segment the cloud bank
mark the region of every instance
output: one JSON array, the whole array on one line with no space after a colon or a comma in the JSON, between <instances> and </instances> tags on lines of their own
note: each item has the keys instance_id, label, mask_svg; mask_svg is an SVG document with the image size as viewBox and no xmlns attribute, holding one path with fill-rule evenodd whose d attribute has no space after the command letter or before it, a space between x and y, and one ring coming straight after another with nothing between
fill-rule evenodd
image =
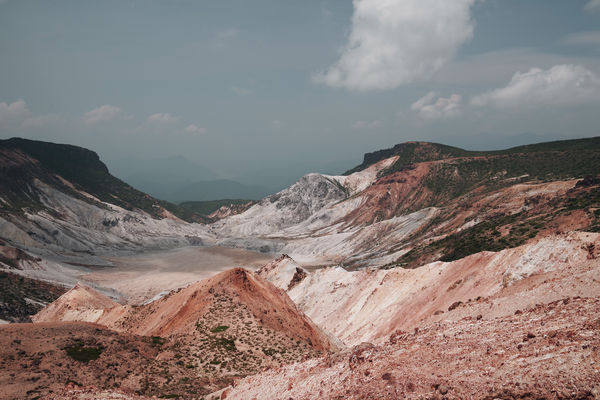
<instances>
[{"instance_id":1,"label":"cloud bank","mask_svg":"<svg viewBox=\"0 0 600 400\"><path fill-rule=\"evenodd\" d=\"M461 45L472 38L474 28L470 13L471 7L476 0L354 0L354 10L351 33L338 61L328 69L313 76L315 82L334 87L341 87L356 91L385 90L430 77L452 58Z\"/></svg>"},{"instance_id":2,"label":"cloud bank","mask_svg":"<svg viewBox=\"0 0 600 400\"><path fill-rule=\"evenodd\" d=\"M467 104L463 104L461 95L453 94L447 98L439 97L432 91L411 105L411 110L422 119L430 120L457 116L464 113L468 110L483 109L504 110L514 112L526 110L550 108L554 109L600 103L600 79L591 71L580 65L562 64L546 69L532 68L527 72L516 72L506 86L494 89L484 93L473 96Z\"/></svg>"},{"instance_id":3,"label":"cloud bank","mask_svg":"<svg viewBox=\"0 0 600 400\"><path fill-rule=\"evenodd\" d=\"M600 79L591 71L581 66L565 64L566 65L558 65L546 70L534 68L525 73L517 72L512 78L507 86L490 91L472 98L471 104L478 107L486 106L503 109L536 108L547 106L567 106L584 104L588 102L600 100Z\"/></svg>"},{"instance_id":4,"label":"cloud bank","mask_svg":"<svg viewBox=\"0 0 600 400\"><path fill-rule=\"evenodd\" d=\"M447 98L440 97L436 99L436 95L434 91L429 93L411 105L411 110L416 113L422 118L427 119L435 119L445 117L450 117L459 115L461 111L462 96L457 94L453 94Z\"/></svg>"},{"instance_id":5,"label":"cloud bank","mask_svg":"<svg viewBox=\"0 0 600 400\"><path fill-rule=\"evenodd\" d=\"M150 115L147 120L147 122L154 124L169 124L177 122L179 119L179 117L174 116L169 113L157 113Z\"/></svg>"},{"instance_id":6,"label":"cloud bank","mask_svg":"<svg viewBox=\"0 0 600 400\"><path fill-rule=\"evenodd\" d=\"M2 122L15 119L22 118L30 114L30 113L24 100L20 99L11 103L5 102L0 102L0 122Z\"/></svg>"},{"instance_id":7,"label":"cloud bank","mask_svg":"<svg viewBox=\"0 0 600 400\"><path fill-rule=\"evenodd\" d=\"M185 132L186 132L193 135L202 135L206 133L207 132L206 128L195 126L197 125L191 124L185 128Z\"/></svg>"},{"instance_id":8,"label":"cloud bank","mask_svg":"<svg viewBox=\"0 0 600 400\"><path fill-rule=\"evenodd\" d=\"M112 120L119 115L121 111L119 107L114 106L106 104L96 108L84 113L83 120L86 125L93 125L98 123Z\"/></svg>"}]
</instances>

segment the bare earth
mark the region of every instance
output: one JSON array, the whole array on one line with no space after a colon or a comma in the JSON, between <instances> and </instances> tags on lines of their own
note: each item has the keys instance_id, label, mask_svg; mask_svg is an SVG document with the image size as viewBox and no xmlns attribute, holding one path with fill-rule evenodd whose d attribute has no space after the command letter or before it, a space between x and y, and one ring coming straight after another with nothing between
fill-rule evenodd
<instances>
[{"instance_id":1,"label":"bare earth","mask_svg":"<svg viewBox=\"0 0 600 400\"><path fill-rule=\"evenodd\" d=\"M600 342L598 317L600 302L597 298L565 298L548 304L538 305L510 316L486 320L468 317L454 322L442 322L410 332L399 331L391 335L387 344L379 346L365 343L335 355L286 366L243 379L228 391L227 400L264 399L298 400L321 399L535 399L597 399L600 394Z\"/></svg>"},{"instance_id":2,"label":"bare earth","mask_svg":"<svg viewBox=\"0 0 600 400\"><path fill-rule=\"evenodd\" d=\"M211 247L192 247L180 248L175 250L122 257L106 257L116 266L107 268L103 268L83 276L82 278L99 286L115 289L124 295L126 301L131 304L138 304L146 302L156 296L187 285L196 281L214 276L218 273L236 267L241 267L251 270L255 270L276 257L272 255L245 250L213 246Z\"/></svg>"}]
</instances>

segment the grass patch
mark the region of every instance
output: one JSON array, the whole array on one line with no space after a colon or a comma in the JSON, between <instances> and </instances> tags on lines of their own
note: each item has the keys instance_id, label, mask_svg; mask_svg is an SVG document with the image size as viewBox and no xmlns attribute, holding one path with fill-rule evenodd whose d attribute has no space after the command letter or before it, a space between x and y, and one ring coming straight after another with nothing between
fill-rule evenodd
<instances>
[{"instance_id":1,"label":"grass patch","mask_svg":"<svg viewBox=\"0 0 600 400\"><path fill-rule=\"evenodd\" d=\"M86 346L80 341L76 341L76 343L70 346L65 347L64 349L69 356L77 361L88 363L87 362L98 359L105 348L102 346Z\"/></svg>"},{"instance_id":2,"label":"grass patch","mask_svg":"<svg viewBox=\"0 0 600 400\"><path fill-rule=\"evenodd\" d=\"M215 327L210 330L213 333L217 333L226 331L229 327L224 325L220 325Z\"/></svg>"},{"instance_id":3,"label":"grass patch","mask_svg":"<svg viewBox=\"0 0 600 400\"><path fill-rule=\"evenodd\" d=\"M222 348L228 351L236 351L237 349L235 345L235 343L233 339L225 338L217 338L213 341L217 348L218 347Z\"/></svg>"},{"instance_id":4,"label":"grass patch","mask_svg":"<svg viewBox=\"0 0 600 400\"><path fill-rule=\"evenodd\" d=\"M152 336L151 339L153 348L154 347L159 347L165 344L167 340L159 336Z\"/></svg>"}]
</instances>

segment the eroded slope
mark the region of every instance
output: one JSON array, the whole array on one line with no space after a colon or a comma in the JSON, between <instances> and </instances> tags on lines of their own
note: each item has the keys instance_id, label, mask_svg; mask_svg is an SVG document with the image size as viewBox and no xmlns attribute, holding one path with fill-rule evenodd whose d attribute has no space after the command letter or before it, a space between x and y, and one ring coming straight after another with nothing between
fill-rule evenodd
<instances>
[{"instance_id":1,"label":"eroded slope","mask_svg":"<svg viewBox=\"0 0 600 400\"><path fill-rule=\"evenodd\" d=\"M395 268L390 270L368 269L349 271L339 267L325 268L310 273L290 287L293 275L291 270L297 268L286 258L279 259L279 266L275 265L257 272L287 291L292 300L317 324L349 345L356 345L363 341L381 340L397 329L409 330L428 322L444 319L452 309L460 309L459 305L497 297L497 302L489 306L494 312L508 314L532 301L551 301L562 296L588 296L597 292L600 280L599 233L574 232L569 234L548 237L523 246L498 252L482 252L450 263L436 262L414 269ZM543 283L538 282L540 276L544 276Z\"/></svg>"},{"instance_id":2,"label":"eroded slope","mask_svg":"<svg viewBox=\"0 0 600 400\"><path fill-rule=\"evenodd\" d=\"M600 300L596 298L564 298L547 304L539 304L503 317L487 319L468 317L455 322L442 322L408 332L399 331L390 336L387 343L377 346L366 343L340 354L287 366L239 381L227 394L227 399L339 399L406 398L411 399L434 398L529 399L533 398L594 399L600 396L600 372L598 368L600 343Z\"/></svg>"}]
</instances>

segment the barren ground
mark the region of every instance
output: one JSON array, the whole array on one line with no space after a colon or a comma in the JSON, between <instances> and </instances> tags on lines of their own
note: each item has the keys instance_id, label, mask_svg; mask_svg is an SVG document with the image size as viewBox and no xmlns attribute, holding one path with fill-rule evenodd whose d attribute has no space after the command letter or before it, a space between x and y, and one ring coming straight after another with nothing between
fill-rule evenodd
<instances>
[{"instance_id":1,"label":"barren ground","mask_svg":"<svg viewBox=\"0 0 600 400\"><path fill-rule=\"evenodd\" d=\"M467 317L456 322L441 322L410 332L399 331L391 335L387 344L378 346L365 343L336 355L294 364L243 379L227 395L226 399L373 399L377 398L388 399L441 399L592 399L600 397L600 345L598 332L600 321L598 317L600 302L597 298L567 298L543 305L539 304L504 317L488 319Z\"/></svg>"},{"instance_id":2,"label":"barren ground","mask_svg":"<svg viewBox=\"0 0 600 400\"><path fill-rule=\"evenodd\" d=\"M102 268L83 276L84 279L100 286L115 289L124 295L127 302L133 304L143 303L162 293L166 293L172 290L215 275L220 272L236 267L243 267L250 270L255 270L276 257L272 255L245 250L214 246L212 247L187 247L169 251L150 253L121 257L107 257L116 266L106 268Z\"/></svg>"}]
</instances>

